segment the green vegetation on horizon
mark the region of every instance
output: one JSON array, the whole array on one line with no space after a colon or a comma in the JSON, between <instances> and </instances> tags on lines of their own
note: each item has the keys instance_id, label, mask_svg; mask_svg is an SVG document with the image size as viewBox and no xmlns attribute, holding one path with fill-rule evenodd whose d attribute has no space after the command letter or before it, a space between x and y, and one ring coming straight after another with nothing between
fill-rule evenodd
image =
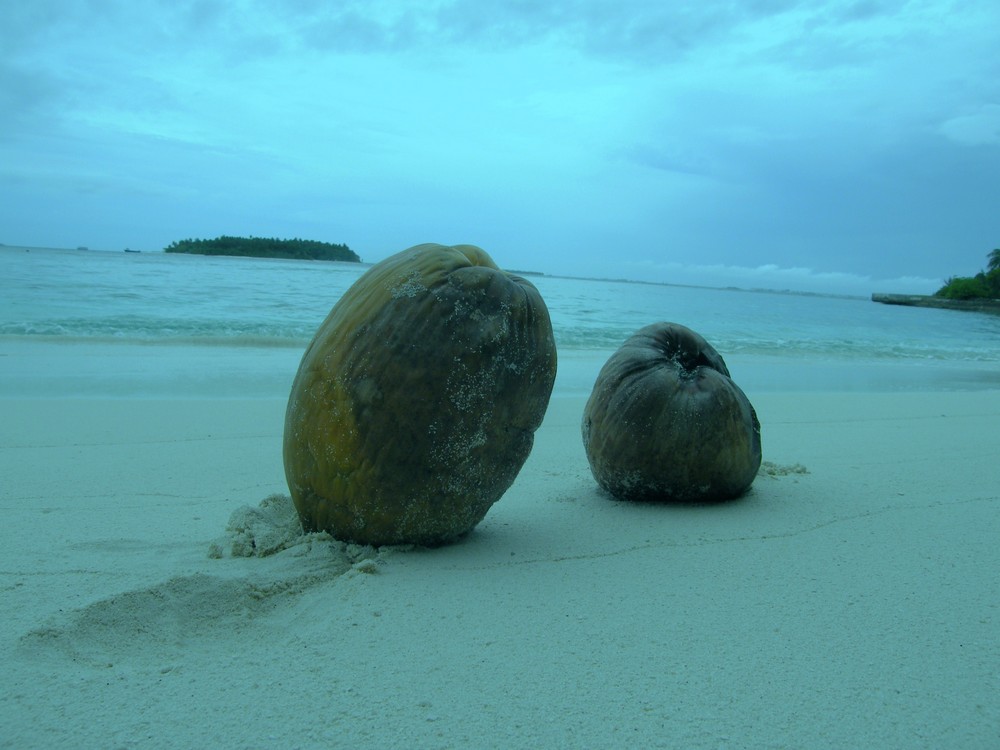
<instances>
[{"instance_id":1,"label":"green vegetation on horizon","mask_svg":"<svg viewBox=\"0 0 1000 750\"><path fill-rule=\"evenodd\" d=\"M936 292L934 296L955 300L990 299L1000 299L1000 249L994 249L988 256L987 269L971 277L952 277L948 279L943 287Z\"/></svg>"},{"instance_id":2,"label":"green vegetation on horizon","mask_svg":"<svg viewBox=\"0 0 1000 750\"><path fill-rule=\"evenodd\" d=\"M174 242L164 250L168 253L181 253L213 255L335 261L360 262L360 257L346 245L299 239L286 240L271 238L221 236L212 240L188 239Z\"/></svg>"}]
</instances>

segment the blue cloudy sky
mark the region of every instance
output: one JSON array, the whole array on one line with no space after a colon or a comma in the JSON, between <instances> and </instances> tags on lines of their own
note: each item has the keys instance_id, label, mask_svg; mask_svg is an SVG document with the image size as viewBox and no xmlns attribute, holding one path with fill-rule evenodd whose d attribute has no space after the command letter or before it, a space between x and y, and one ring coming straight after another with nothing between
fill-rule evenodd
<instances>
[{"instance_id":1,"label":"blue cloudy sky","mask_svg":"<svg viewBox=\"0 0 1000 750\"><path fill-rule=\"evenodd\" d=\"M1000 7L998 0L748 0L727 2L650 0L388 0L384 3L319 0L36 0L0 4L0 243L23 245L157 250L177 239L225 234L308 238L348 244L369 262L419 242L478 243L504 267L576 275L840 292L933 291L947 275L976 273L1000 241Z\"/></svg>"}]
</instances>

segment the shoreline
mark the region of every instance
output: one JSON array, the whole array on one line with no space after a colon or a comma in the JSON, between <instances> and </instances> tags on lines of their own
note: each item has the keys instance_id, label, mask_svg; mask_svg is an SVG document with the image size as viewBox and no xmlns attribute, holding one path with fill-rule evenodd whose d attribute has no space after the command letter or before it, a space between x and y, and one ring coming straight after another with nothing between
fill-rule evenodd
<instances>
[{"instance_id":1,"label":"shoreline","mask_svg":"<svg viewBox=\"0 0 1000 750\"><path fill-rule=\"evenodd\" d=\"M873 302L889 305L953 310L996 314L1000 314L1000 300L984 299L957 300L927 295L873 293L871 297Z\"/></svg>"},{"instance_id":2,"label":"shoreline","mask_svg":"<svg viewBox=\"0 0 1000 750\"><path fill-rule=\"evenodd\" d=\"M158 342L154 344L79 341L55 342L0 337L0 398L92 397L97 398L287 398L303 349L283 346L257 347ZM768 355L724 355L733 380L750 396L778 392L844 392L980 391L1000 388L1000 370L992 362L876 359L864 360L779 357ZM614 350L610 349L561 349L554 395L589 396L600 369Z\"/></svg>"}]
</instances>

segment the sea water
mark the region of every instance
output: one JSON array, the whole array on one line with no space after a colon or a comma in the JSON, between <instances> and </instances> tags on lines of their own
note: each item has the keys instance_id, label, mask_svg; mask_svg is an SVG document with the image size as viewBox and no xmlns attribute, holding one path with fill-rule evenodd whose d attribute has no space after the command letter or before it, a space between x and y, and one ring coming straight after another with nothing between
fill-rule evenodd
<instances>
[{"instance_id":1,"label":"sea water","mask_svg":"<svg viewBox=\"0 0 1000 750\"><path fill-rule=\"evenodd\" d=\"M286 394L302 352L333 304L369 267L363 264L150 253L125 253L0 247L0 395L171 395L254 396ZM629 281L529 275L549 308L560 359L559 392L588 393L599 366L629 335L651 322L668 321L683 324L703 335L725 357L734 378L745 390L904 389L961 389L1000 386L1000 315L886 306L865 299L764 291L700 288Z\"/></svg>"}]
</instances>

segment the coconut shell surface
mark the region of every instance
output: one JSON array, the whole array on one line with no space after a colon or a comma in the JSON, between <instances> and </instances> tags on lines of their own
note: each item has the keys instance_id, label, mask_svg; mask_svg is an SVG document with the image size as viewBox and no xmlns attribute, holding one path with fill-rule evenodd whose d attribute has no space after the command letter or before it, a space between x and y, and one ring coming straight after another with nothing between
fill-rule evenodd
<instances>
[{"instance_id":1,"label":"coconut shell surface","mask_svg":"<svg viewBox=\"0 0 1000 750\"><path fill-rule=\"evenodd\" d=\"M682 325L659 322L639 330L612 355L601 370L585 409L582 427L584 447L597 484L618 499L647 501L710 502L740 497L751 485L761 464L760 424L752 404L732 379L722 357L703 337Z\"/></svg>"},{"instance_id":2,"label":"coconut shell surface","mask_svg":"<svg viewBox=\"0 0 1000 750\"><path fill-rule=\"evenodd\" d=\"M283 454L287 484L305 530L324 530L340 540L376 545L407 543L434 546L452 541L471 530L510 486L531 450L535 431L542 422L556 374L556 352L548 311L535 287L523 278L501 271L484 251L476 247L427 244L405 250L372 267L336 303L305 352L291 390L285 421Z\"/></svg>"}]
</instances>

